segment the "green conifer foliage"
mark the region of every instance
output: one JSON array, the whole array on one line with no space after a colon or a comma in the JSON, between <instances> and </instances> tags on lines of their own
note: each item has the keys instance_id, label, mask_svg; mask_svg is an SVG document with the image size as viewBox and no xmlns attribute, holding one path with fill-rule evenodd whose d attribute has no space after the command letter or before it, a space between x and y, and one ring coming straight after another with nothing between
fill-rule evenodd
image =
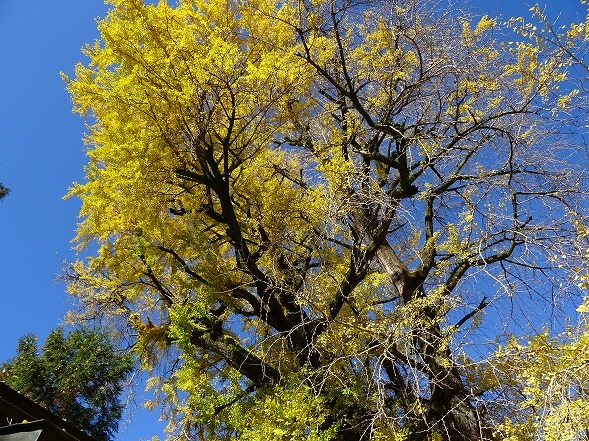
<instances>
[{"instance_id":1,"label":"green conifer foliage","mask_svg":"<svg viewBox=\"0 0 589 441\"><path fill-rule=\"evenodd\" d=\"M111 440L117 431L124 406L121 400L121 393L132 370L133 365L131 356L118 350L110 334L104 330L84 328L76 329L66 335L62 328L57 328L48 336L42 349L38 348L37 339L33 334L20 338L15 358L1 365L1 378L11 387L52 412L100 441Z\"/></svg>"}]
</instances>

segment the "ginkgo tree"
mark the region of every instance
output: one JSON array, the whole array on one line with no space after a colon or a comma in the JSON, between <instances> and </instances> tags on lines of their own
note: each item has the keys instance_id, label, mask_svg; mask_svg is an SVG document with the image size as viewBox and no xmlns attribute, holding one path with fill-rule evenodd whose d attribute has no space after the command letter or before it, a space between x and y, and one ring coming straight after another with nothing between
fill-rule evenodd
<instances>
[{"instance_id":1,"label":"ginkgo tree","mask_svg":"<svg viewBox=\"0 0 589 441\"><path fill-rule=\"evenodd\" d=\"M341 0L181 0L176 3L110 0L111 10L98 24L100 39L84 48L90 62L76 65L74 78L65 77L76 111L87 117L88 162L85 182L74 185L69 194L82 199L77 243L91 255L73 264L67 274L70 292L80 300L79 313L88 318L111 317L129 328L166 416L170 439L319 440L475 440L527 436L533 411L523 409L508 354L524 359L525 348L511 339L580 304L576 277L583 267L584 248L578 225L584 223L586 191L580 146L576 151L568 110L577 93L568 86L570 68L561 51L515 33L512 43L504 38L508 30L490 17L477 18L426 0L363 1ZM542 330L529 351L542 345Z\"/></svg>"}]
</instances>

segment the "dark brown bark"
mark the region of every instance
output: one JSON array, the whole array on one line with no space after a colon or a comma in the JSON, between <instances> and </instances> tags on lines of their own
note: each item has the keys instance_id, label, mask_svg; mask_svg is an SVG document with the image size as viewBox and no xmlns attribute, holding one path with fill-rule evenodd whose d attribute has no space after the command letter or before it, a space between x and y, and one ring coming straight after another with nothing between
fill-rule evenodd
<instances>
[{"instance_id":1,"label":"dark brown bark","mask_svg":"<svg viewBox=\"0 0 589 441\"><path fill-rule=\"evenodd\" d=\"M421 353L426 363L426 368L429 380L431 394L429 411L426 416L427 431L437 430L447 441L475 441L489 439L489 434L485 434L481 427L481 421L477 412L471 403L470 396L456 367L451 366L453 362L449 351L444 351L444 356L451 367L442 367L437 359L438 343L441 333L438 324L430 328L422 328L418 326L415 330L416 340L421 342L416 350ZM421 281L419 276L409 271L388 243L384 241L377 250L376 255L382 268L389 276L404 303L408 304L420 294ZM424 433L416 433L412 439L423 439ZM436 311L431 310L429 314L431 319L435 318Z\"/></svg>"}]
</instances>

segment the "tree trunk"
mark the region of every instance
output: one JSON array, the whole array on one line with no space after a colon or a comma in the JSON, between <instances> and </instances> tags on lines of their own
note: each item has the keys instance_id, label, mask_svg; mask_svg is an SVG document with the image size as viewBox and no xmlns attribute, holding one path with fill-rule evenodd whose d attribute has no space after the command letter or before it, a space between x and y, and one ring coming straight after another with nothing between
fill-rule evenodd
<instances>
[{"instance_id":1,"label":"tree trunk","mask_svg":"<svg viewBox=\"0 0 589 441\"><path fill-rule=\"evenodd\" d=\"M376 252L377 257L381 266L387 275L390 277L391 281L397 290L404 303L408 303L414 295L416 290L418 287L410 272L385 239L382 244L380 244Z\"/></svg>"},{"instance_id":2,"label":"tree trunk","mask_svg":"<svg viewBox=\"0 0 589 441\"><path fill-rule=\"evenodd\" d=\"M429 372L431 389L430 408L427 414L427 423L428 431L434 430L438 432L448 441L476 441L492 439L490 434L483 430L478 412L471 404L468 393L458 371L455 367L442 367L436 359L436 348L440 335L440 328L435 329L422 329L424 335L419 335L421 330L417 329L416 337L425 341L426 348L417 349L423 353ZM422 282L408 270L385 239L378 249L376 255L382 268L389 276L404 303L408 304L419 295L420 286ZM445 358L452 364L452 355L446 351ZM425 434L415 434L421 440ZM433 320L437 311L432 311Z\"/></svg>"},{"instance_id":3,"label":"tree trunk","mask_svg":"<svg viewBox=\"0 0 589 441\"><path fill-rule=\"evenodd\" d=\"M490 434L486 434L482 427L479 415L470 402L470 398L456 369L452 368L440 370L440 378L431 379L431 405L427 417L429 424L434 427L447 441L471 441L490 440Z\"/></svg>"}]
</instances>

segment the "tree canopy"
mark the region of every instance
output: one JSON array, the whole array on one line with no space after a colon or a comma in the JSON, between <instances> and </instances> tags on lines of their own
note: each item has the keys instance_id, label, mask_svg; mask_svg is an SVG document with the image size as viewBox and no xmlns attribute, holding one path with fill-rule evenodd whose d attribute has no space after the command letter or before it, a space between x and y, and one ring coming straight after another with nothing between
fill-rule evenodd
<instances>
[{"instance_id":1,"label":"tree canopy","mask_svg":"<svg viewBox=\"0 0 589 441\"><path fill-rule=\"evenodd\" d=\"M2 199L9 194L10 190L10 189L6 187L1 183L0 184L0 200Z\"/></svg>"},{"instance_id":2,"label":"tree canopy","mask_svg":"<svg viewBox=\"0 0 589 441\"><path fill-rule=\"evenodd\" d=\"M113 8L98 24L100 39L84 48L90 62L76 65L74 78L65 77L76 111L88 118L86 181L75 185L69 194L82 199L77 242L94 253L72 265L68 274L70 292L79 299L84 317L115 317L137 338L137 347L168 419L170 438L267 440L428 440L554 439L554 427L579 415L559 439L579 439L588 428L586 376L577 362L588 359L582 303L585 268L587 198L582 116L585 24L555 30L539 13L539 28L517 19L503 25L489 16L477 17L425 0L362 1L350 0L182 0L173 5L132 0L109 0ZM558 325L563 334L551 335L541 329L546 322Z\"/></svg>"},{"instance_id":3,"label":"tree canopy","mask_svg":"<svg viewBox=\"0 0 589 441\"><path fill-rule=\"evenodd\" d=\"M66 335L62 328L56 328L47 338L41 351L34 335L27 335L19 340L16 356L11 360L0 365L0 379L9 386L66 421L92 436L98 441L107 441L112 439L117 431L124 407L121 398L121 393L125 386L131 372L133 364L131 355L117 349L110 334L102 330L83 328L75 329Z\"/></svg>"}]
</instances>

